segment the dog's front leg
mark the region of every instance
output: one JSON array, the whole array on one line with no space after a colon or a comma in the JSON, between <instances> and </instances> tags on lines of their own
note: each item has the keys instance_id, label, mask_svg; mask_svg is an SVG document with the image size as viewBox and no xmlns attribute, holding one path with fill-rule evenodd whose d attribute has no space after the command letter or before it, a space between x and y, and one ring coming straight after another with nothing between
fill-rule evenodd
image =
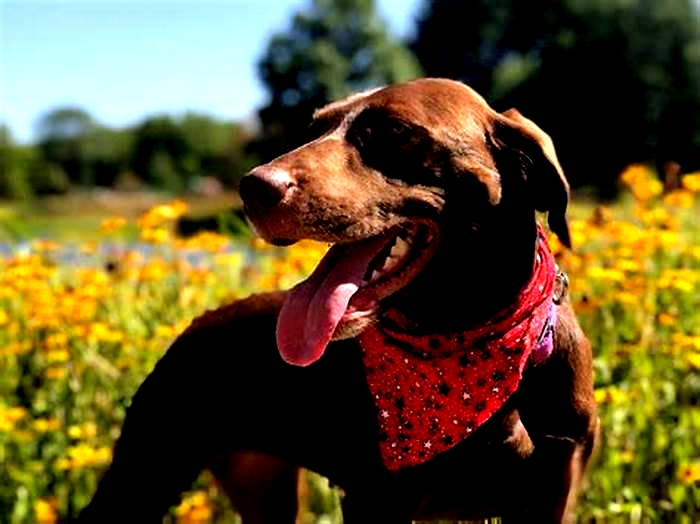
<instances>
[{"instance_id":1,"label":"dog's front leg","mask_svg":"<svg viewBox=\"0 0 700 524\"><path fill-rule=\"evenodd\" d=\"M101 481L93 499L80 515L79 522L86 523L160 522L170 506L177 503L180 493L188 489L201 471L222 449L229 433L222 407L223 400L219 386L206 358L198 359L187 339L180 339L168 352L138 390L127 412L121 435L115 448L113 462Z\"/></svg>"},{"instance_id":2,"label":"dog's front leg","mask_svg":"<svg viewBox=\"0 0 700 524\"><path fill-rule=\"evenodd\" d=\"M517 409L514 409L507 413L504 419L502 426L503 431L506 436L504 442L519 458L526 459L531 455L534 449L534 445L526 429L521 420Z\"/></svg>"},{"instance_id":3,"label":"dog's front leg","mask_svg":"<svg viewBox=\"0 0 700 524\"><path fill-rule=\"evenodd\" d=\"M232 497L248 515L248 522L262 522L266 512L254 509L262 504L288 508L279 514L291 515L296 505L295 465L303 466L325 475L341 486L347 482L358 484L382 467L376 444L378 430L371 397L366 386L360 353L353 343L338 343L318 362L305 368L288 365L279 357L274 338L274 317L261 315L232 319L224 325L192 329L176 341L136 393L115 449L113 462L102 480L92 501L81 514L79 522L104 524L129 522L160 523L163 516L206 466L233 468L222 478L224 489L234 491L245 485L246 478L262 487L267 481L271 491L247 488ZM261 462L255 457L262 458L268 473L259 469ZM284 524L281 518L266 521Z\"/></svg>"},{"instance_id":4,"label":"dog's front leg","mask_svg":"<svg viewBox=\"0 0 700 524\"><path fill-rule=\"evenodd\" d=\"M225 453L211 465L211 469L236 510L241 516L245 524L264 524L295 523L298 508L299 467L286 460L268 454L250 450L241 450Z\"/></svg>"},{"instance_id":5,"label":"dog's front leg","mask_svg":"<svg viewBox=\"0 0 700 524\"><path fill-rule=\"evenodd\" d=\"M587 459L586 445L564 437L547 436L538 441L533 452L526 462L525 477L527 484L523 485L519 505L512 507L512 512L503 515L504 523L533 522L545 524L559 524L570 523L574 521L573 509L579 485Z\"/></svg>"}]
</instances>

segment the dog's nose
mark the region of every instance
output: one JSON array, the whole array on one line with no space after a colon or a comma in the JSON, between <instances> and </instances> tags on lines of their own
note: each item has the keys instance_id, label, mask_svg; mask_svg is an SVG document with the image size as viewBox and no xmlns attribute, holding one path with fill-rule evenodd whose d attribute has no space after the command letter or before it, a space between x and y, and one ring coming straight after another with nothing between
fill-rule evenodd
<instances>
[{"instance_id":1,"label":"dog's nose","mask_svg":"<svg viewBox=\"0 0 700 524\"><path fill-rule=\"evenodd\" d=\"M282 201L294 184L293 180L287 171L278 168L263 166L254 169L247 175L241 179L239 187L240 194L245 203L255 202L265 207L272 207Z\"/></svg>"}]
</instances>

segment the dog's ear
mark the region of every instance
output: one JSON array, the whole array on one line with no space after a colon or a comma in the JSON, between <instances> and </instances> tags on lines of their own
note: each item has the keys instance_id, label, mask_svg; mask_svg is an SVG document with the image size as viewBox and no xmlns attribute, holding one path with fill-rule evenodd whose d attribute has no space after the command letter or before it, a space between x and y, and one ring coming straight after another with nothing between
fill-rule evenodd
<instances>
[{"instance_id":1,"label":"dog's ear","mask_svg":"<svg viewBox=\"0 0 700 524\"><path fill-rule=\"evenodd\" d=\"M519 113L516 109L509 109L503 113L496 123L495 133L498 145L516 151L521 157L520 161L524 175L533 195L535 209L541 212L548 212L548 225L566 247L571 247L570 234L565 214L569 198L569 186L556 155L551 138L533 122Z\"/></svg>"}]
</instances>

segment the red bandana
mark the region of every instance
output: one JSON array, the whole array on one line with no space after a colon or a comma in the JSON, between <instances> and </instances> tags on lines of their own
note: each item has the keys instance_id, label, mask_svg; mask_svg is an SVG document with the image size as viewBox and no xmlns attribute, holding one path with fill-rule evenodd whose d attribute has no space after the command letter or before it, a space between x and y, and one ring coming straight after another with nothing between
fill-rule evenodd
<instances>
[{"instance_id":1,"label":"red bandana","mask_svg":"<svg viewBox=\"0 0 700 524\"><path fill-rule=\"evenodd\" d=\"M513 305L485 324L462 333L447 335L413 335L397 328L401 323L400 314L392 310L385 315L392 321L392 327L382 324L369 327L359 337L368 384L378 410L381 452L387 469L395 470L424 462L462 441L494 414L517 388L529 357L537 360L548 357L552 346L552 330L556 312L552 300L557 272L556 265L543 235L540 231L536 260L532 277Z\"/></svg>"}]
</instances>

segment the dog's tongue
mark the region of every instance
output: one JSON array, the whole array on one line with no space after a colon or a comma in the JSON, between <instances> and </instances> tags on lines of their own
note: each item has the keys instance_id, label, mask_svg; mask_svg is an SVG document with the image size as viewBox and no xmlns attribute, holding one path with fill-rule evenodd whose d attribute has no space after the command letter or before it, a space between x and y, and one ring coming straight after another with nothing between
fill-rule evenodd
<instances>
[{"instance_id":1,"label":"dog's tongue","mask_svg":"<svg viewBox=\"0 0 700 524\"><path fill-rule=\"evenodd\" d=\"M311 276L291 290L279 314L276 333L278 348L282 357L287 363L300 366L310 365L322 356L348 306L351 297L359 289L370 262L386 245L391 237L381 236L352 244L333 246L321 261Z\"/></svg>"}]
</instances>

